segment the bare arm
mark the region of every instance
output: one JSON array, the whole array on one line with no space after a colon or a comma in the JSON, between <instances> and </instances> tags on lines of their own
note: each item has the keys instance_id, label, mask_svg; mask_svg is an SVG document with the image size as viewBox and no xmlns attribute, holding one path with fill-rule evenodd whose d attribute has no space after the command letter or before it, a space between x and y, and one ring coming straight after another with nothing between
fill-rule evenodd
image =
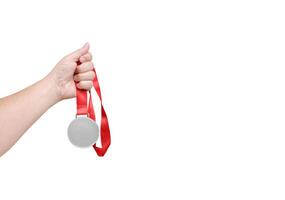
<instances>
[{"instance_id":1,"label":"bare arm","mask_svg":"<svg viewBox=\"0 0 285 200\"><path fill-rule=\"evenodd\" d=\"M39 117L53 105L59 101L59 97L56 93L56 91L52 81L47 77L27 88L17 93L4 98L0 100L0 155L6 152Z\"/></svg>"},{"instance_id":2,"label":"bare arm","mask_svg":"<svg viewBox=\"0 0 285 200\"><path fill-rule=\"evenodd\" d=\"M94 72L92 71L93 65L91 61L92 57L89 51L89 45L87 44L80 49L64 57L46 77L34 84L12 95L0 99L0 156L10 149L17 141L40 116L56 103L64 99L75 97L76 92L75 87L82 89L90 90L92 86L92 81L94 78ZM74 81L78 84L76 86Z\"/></svg>"}]
</instances>

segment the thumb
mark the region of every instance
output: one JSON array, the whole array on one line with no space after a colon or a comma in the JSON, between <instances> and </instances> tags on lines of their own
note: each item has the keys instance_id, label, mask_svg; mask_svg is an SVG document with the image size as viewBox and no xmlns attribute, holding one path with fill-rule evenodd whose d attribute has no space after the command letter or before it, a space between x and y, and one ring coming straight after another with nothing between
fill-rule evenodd
<instances>
[{"instance_id":1,"label":"thumb","mask_svg":"<svg viewBox=\"0 0 285 200\"><path fill-rule=\"evenodd\" d=\"M74 60L74 61L78 61L80 57L86 54L87 53L88 53L90 46L88 42L84 44L83 47L82 47L79 49L69 54L67 57Z\"/></svg>"}]
</instances>

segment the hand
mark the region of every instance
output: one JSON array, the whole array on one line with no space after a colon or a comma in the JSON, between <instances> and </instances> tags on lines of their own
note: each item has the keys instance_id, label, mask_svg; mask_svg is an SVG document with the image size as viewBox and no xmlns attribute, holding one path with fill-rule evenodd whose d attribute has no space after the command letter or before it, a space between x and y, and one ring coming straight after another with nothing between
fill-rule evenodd
<instances>
[{"instance_id":1,"label":"hand","mask_svg":"<svg viewBox=\"0 0 285 200\"><path fill-rule=\"evenodd\" d=\"M83 47L66 56L61 60L56 65L49 75L48 75L54 83L55 85L56 92L58 96L59 100L61 100L76 97L76 87L80 89L89 90L93 87L93 81L95 74L93 71L94 66L92 62L92 55L89 51L89 45L87 42Z\"/></svg>"}]
</instances>

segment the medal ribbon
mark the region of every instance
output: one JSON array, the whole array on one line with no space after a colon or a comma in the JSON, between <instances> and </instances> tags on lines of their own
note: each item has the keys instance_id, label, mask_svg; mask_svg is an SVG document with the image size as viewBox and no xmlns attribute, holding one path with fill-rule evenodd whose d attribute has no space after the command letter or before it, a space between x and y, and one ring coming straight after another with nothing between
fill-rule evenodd
<instances>
[{"instance_id":1,"label":"medal ribbon","mask_svg":"<svg viewBox=\"0 0 285 200\"><path fill-rule=\"evenodd\" d=\"M93 81L93 85L97 94L99 97L101 105L101 119L100 134L102 147L97 147L95 143L93 146L94 150L96 151L97 155L101 157L104 156L108 149L111 143L111 139L109 125L107 115L103 106L101 92L99 83L95 69L93 69L94 73L95 73L95 77ZM88 109L87 106L87 92L88 91L79 89L76 86L76 97L77 111L77 115L86 115L90 118L95 121L96 120L92 99L91 91L89 91L89 100Z\"/></svg>"}]
</instances>

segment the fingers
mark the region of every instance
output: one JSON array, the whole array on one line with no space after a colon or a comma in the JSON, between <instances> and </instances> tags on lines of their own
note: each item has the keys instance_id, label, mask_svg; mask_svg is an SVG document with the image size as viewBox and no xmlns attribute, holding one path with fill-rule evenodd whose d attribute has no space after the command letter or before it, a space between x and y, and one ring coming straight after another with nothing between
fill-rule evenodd
<instances>
[{"instance_id":1,"label":"fingers","mask_svg":"<svg viewBox=\"0 0 285 200\"><path fill-rule=\"evenodd\" d=\"M91 90L91 89L93 85L93 81L95 77L95 72L93 71L93 67L94 67L92 62L86 62L79 65L76 70L77 72L78 73L74 75L74 81L79 83L76 84L77 88L87 90Z\"/></svg>"},{"instance_id":2,"label":"fingers","mask_svg":"<svg viewBox=\"0 0 285 200\"><path fill-rule=\"evenodd\" d=\"M89 43L85 43L83 47L75 51L68 55L67 54L67 58L69 58L77 62L81 56L82 56L88 53L89 49L90 48Z\"/></svg>"},{"instance_id":3,"label":"fingers","mask_svg":"<svg viewBox=\"0 0 285 200\"><path fill-rule=\"evenodd\" d=\"M94 71L89 71L87 72L81 73L74 75L74 81L78 82L81 81L93 81L94 77L95 79L95 75Z\"/></svg>"},{"instance_id":4,"label":"fingers","mask_svg":"<svg viewBox=\"0 0 285 200\"><path fill-rule=\"evenodd\" d=\"M79 58L80 63L82 63L87 62L92 60L92 55L89 51L88 53L84 55Z\"/></svg>"},{"instance_id":5,"label":"fingers","mask_svg":"<svg viewBox=\"0 0 285 200\"><path fill-rule=\"evenodd\" d=\"M92 86L93 86L93 82L91 81L80 81L80 82L76 84L77 88L87 90L91 90Z\"/></svg>"},{"instance_id":6,"label":"fingers","mask_svg":"<svg viewBox=\"0 0 285 200\"><path fill-rule=\"evenodd\" d=\"M83 63L77 66L75 73L82 73L86 72L91 71L93 70L94 66L92 62L87 62Z\"/></svg>"}]
</instances>

